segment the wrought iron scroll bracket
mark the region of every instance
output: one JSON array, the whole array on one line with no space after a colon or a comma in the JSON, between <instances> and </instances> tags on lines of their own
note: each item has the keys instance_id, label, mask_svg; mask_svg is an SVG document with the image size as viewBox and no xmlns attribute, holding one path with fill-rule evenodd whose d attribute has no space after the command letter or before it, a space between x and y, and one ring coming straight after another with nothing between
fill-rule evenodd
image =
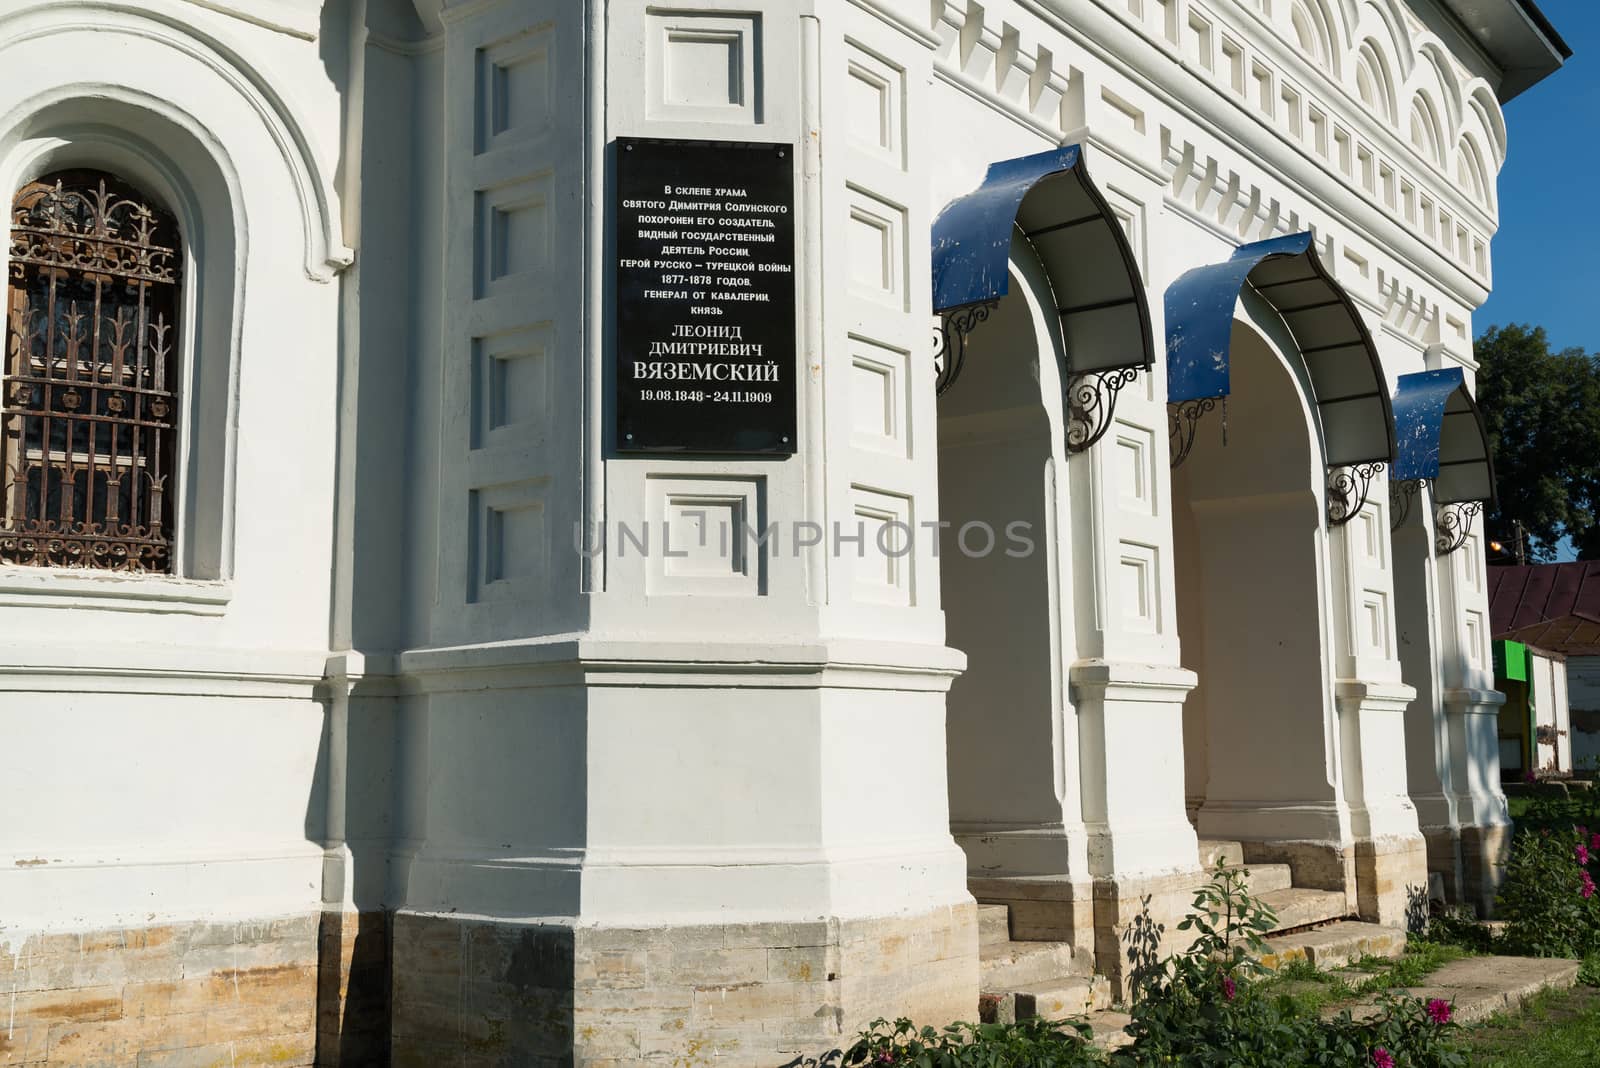
<instances>
[{"instance_id":1,"label":"wrought iron scroll bracket","mask_svg":"<svg viewBox=\"0 0 1600 1068\"><path fill-rule=\"evenodd\" d=\"M980 323L986 320L999 304L997 299L950 310L942 314L935 330L935 350L936 394L941 395L951 387L959 376L964 364L967 335Z\"/></svg>"},{"instance_id":2,"label":"wrought iron scroll bracket","mask_svg":"<svg viewBox=\"0 0 1600 1068\"><path fill-rule=\"evenodd\" d=\"M1327 482L1327 511L1330 527L1340 527L1352 521L1362 510L1369 499L1373 481L1388 467L1385 461L1374 462L1330 469Z\"/></svg>"},{"instance_id":3,"label":"wrought iron scroll bracket","mask_svg":"<svg viewBox=\"0 0 1600 1068\"><path fill-rule=\"evenodd\" d=\"M1087 451L1100 441L1113 421L1117 402L1121 391L1136 380L1140 368L1131 367L1073 375L1069 382L1068 395L1067 448L1074 453Z\"/></svg>"},{"instance_id":4,"label":"wrought iron scroll bracket","mask_svg":"<svg viewBox=\"0 0 1600 1068\"><path fill-rule=\"evenodd\" d=\"M1186 461L1194 445L1199 422L1204 415L1214 410L1218 404L1218 398L1206 397L1168 405L1171 466L1174 470Z\"/></svg>"},{"instance_id":5,"label":"wrought iron scroll bracket","mask_svg":"<svg viewBox=\"0 0 1600 1068\"><path fill-rule=\"evenodd\" d=\"M1409 516L1411 507L1424 485L1424 480L1419 479L1405 480L1390 479L1391 532L1396 532L1404 525Z\"/></svg>"},{"instance_id":6,"label":"wrought iron scroll bracket","mask_svg":"<svg viewBox=\"0 0 1600 1068\"><path fill-rule=\"evenodd\" d=\"M1474 518L1483 511L1483 502L1466 502L1440 506L1436 513L1436 523L1435 546L1437 554L1442 557L1449 555L1462 548L1470 536Z\"/></svg>"}]
</instances>

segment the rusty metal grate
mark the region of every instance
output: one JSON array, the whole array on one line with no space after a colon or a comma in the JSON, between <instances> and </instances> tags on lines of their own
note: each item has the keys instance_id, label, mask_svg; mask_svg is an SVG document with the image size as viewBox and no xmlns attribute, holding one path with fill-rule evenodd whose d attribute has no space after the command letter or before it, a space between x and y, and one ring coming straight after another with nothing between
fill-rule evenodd
<instances>
[{"instance_id":1,"label":"rusty metal grate","mask_svg":"<svg viewBox=\"0 0 1600 1068\"><path fill-rule=\"evenodd\" d=\"M13 204L9 251L8 318L0 427L4 514L0 522L0 563L145 572L170 572L173 505L181 248L177 222L124 182L96 171L69 171L49 176L18 191Z\"/></svg>"}]
</instances>

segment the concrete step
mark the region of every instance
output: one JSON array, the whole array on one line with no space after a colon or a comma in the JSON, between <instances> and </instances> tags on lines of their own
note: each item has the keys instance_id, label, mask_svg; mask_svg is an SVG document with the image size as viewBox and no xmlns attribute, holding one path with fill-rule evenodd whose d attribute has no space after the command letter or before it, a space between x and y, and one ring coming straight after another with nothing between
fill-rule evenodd
<instances>
[{"instance_id":1,"label":"concrete step","mask_svg":"<svg viewBox=\"0 0 1600 1068\"><path fill-rule=\"evenodd\" d=\"M1266 893L1290 888L1292 884L1292 876L1290 866L1286 864L1264 864L1251 864L1246 866L1248 892L1255 897L1260 897Z\"/></svg>"},{"instance_id":2,"label":"concrete step","mask_svg":"<svg viewBox=\"0 0 1600 1068\"><path fill-rule=\"evenodd\" d=\"M980 946L986 946L1009 941L1009 906L1003 905L978 904Z\"/></svg>"},{"instance_id":3,"label":"concrete step","mask_svg":"<svg viewBox=\"0 0 1600 1068\"><path fill-rule=\"evenodd\" d=\"M1271 970L1298 960L1308 961L1320 971L1328 971L1346 966L1365 957L1397 958L1403 954L1407 943L1407 932L1402 928L1387 927L1355 921L1341 921L1313 930L1265 939L1269 950L1262 956L1262 963Z\"/></svg>"},{"instance_id":4,"label":"concrete step","mask_svg":"<svg viewBox=\"0 0 1600 1068\"><path fill-rule=\"evenodd\" d=\"M1112 1002L1109 981L1103 976L1094 975L1060 979L1021 987L1015 990L1017 1019L1041 1018L1054 1021L1085 1017L1094 1012L1108 1008Z\"/></svg>"},{"instance_id":5,"label":"concrete step","mask_svg":"<svg viewBox=\"0 0 1600 1068\"><path fill-rule=\"evenodd\" d=\"M1242 844L1237 841L1199 839L1199 858L1202 868L1209 871L1215 868L1219 860L1233 867L1243 866L1244 860Z\"/></svg>"},{"instance_id":6,"label":"concrete step","mask_svg":"<svg viewBox=\"0 0 1600 1068\"><path fill-rule=\"evenodd\" d=\"M1101 1011L1093 1014L1087 1020L1092 1032L1092 1041L1095 1046L1105 1051L1113 1051L1131 1044L1134 1039L1124 1030L1133 1022L1130 1014L1113 1011Z\"/></svg>"},{"instance_id":7,"label":"concrete step","mask_svg":"<svg viewBox=\"0 0 1600 1068\"><path fill-rule=\"evenodd\" d=\"M1027 985L1086 976L1093 972L1093 963L1086 954L1082 956L1075 955L1071 944L1062 942L1008 942L980 945L980 989L984 991L1011 991Z\"/></svg>"},{"instance_id":8,"label":"concrete step","mask_svg":"<svg viewBox=\"0 0 1600 1068\"><path fill-rule=\"evenodd\" d=\"M1574 960L1507 957L1478 957L1450 962L1423 980L1423 985L1405 990L1406 994L1424 1001L1439 999L1452 1004L1452 1019L1459 1023L1471 1024L1501 1012L1518 1010L1524 1002L1546 989L1568 989L1576 985L1580 964ZM1359 1018L1376 1011L1376 1006L1362 1006L1353 1013Z\"/></svg>"},{"instance_id":9,"label":"concrete step","mask_svg":"<svg viewBox=\"0 0 1600 1068\"><path fill-rule=\"evenodd\" d=\"M1271 908L1277 917L1277 923L1273 931L1282 931L1345 918L1349 913L1344 892L1299 888L1278 889L1259 895L1259 900Z\"/></svg>"}]
</instances>

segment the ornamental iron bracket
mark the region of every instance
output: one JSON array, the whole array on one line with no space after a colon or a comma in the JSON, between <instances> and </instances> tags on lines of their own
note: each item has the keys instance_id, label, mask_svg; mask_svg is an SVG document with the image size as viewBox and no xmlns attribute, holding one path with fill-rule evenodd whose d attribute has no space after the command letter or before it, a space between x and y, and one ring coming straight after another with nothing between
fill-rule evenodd
<instances>
[{"instance_id":1,"label":"ornamental iron bracket","mask_svg":"<svg viewBox=\"0 0 1600 1068\"><path fill-rule=\"evenodd\" d=\"M1218 406L1218 397L1205 397L1168 405L1171 466L1174 470L1185 462L1193 448L1200 419ZM1226 437L1226 417L1224 413L1224 442Z\"/></svg>"},{"instance_id":2,"label":"ornamental iron bracket","mask_svg":"<svg viewBox=\"0 0 1600 1068\"><path fill-rule=\"evenodd\" d=\"M936 394L941 395L947 391L960 375L964 364L967 335L981 322L985 321L998 306L1000 302L996 299L952 309L943 313L935 330L935 350Z\"/></svg>"},{"instance_id":3,"label":"ornamental iron bracket","mask_svg":"<svg viewBox=\"0 0 1600 1068\"><path fill-rule=\"evenodd\" d=\"M1346 467L1333 468L1329 472L1327 482L1327 512L1330 528L1336 528L1349 523L1362 511L1369 499L1373 482L1387 467L1385 460Z\"/></svg>"},{"instance_id":4,"label":"ornamental iron bracket","mask_svg":"<svg viewBox=\"0 0 1600 1068\"><path fill-rule=\"evenodd\" d=\"M1391 532L1397 532L1407 521L1413 503L1424 486L1424 480L1419 479L1407 480L1390 480Z\"/></svg>"},{"instance_id":5,"label":"ornamental iron bracket","mask_svg":"<svg viewBox=\"0 0 1600 1068\"><path fill-rule=\"evenodd\" d=\"M1470 537L1473 520L1483 509L1483 502L1466 502L1440 506L1436 513L1436 528L1435 547L1438 556L1447 556L1460 549Z\"/></svg>"},{"instance_id":6,"label":"ornamental iron bracket","mask_svg":"<svg viewBox=\"0 0 1600 1068\"><path fill-rule=\"evenodd\" d=\"M1067 447L1070 452L1083 452L1093 447L1105 434L1111 425L1120 391L1136 380L1140 367L1129 367L1074 375L1069 381L1068 398Z\"/></svg>"}]
</instances>

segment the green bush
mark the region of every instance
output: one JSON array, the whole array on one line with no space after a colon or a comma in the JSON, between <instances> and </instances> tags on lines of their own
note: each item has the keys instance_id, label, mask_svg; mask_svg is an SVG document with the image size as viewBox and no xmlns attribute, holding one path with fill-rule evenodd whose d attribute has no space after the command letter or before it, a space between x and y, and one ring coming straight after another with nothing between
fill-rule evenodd
<instances>
[{"instance_id":1,"label":"green bush","mask_svg":"<svg viewBox=\"0 0 1600 1068\"><path fill-rule=\"evenodd\" d=\"M1088 1026L1057 1023L1036 1019L1012 1024L955 1024L940 1031L927 1027L917 1030L909 1020L901 1019L892 1024L878 1020L843 1057L843 1064L851 1066L904 1066L910 1068L1074 1068L1106 1065L1106 1055L1088 1042Z\"/></svg>"},{"instance_id":2,"label":"green bush","mask_svg":"<svg viewBox=\"0 0 1600 1068\"><path fill-rule=\"evenodd\" d=\"M867 1068L1075 1068L1092 1065L1119 1068L1174 1065L1227 1068L1464 1068L1468 1061L1454 1042L1450 1006L1391 993L1381 996L1376 1013L1358 1021L1347 1011L1329 1019L1262 983L1263 936L1276 922L1270 910L1248 895L1243 871L1219 867L1208 884L1197 892L1192 913L1178 928L1194 933L1194 942L1186 952L1162 958L1158 954L1165 928L1152 920L1147 907L1125 934L1130 965L1132 1044L1109 1054L1091 1045L1087 1026L1034 1020L1015 1024L958 1024L940 1031L915 1028L909 1020L878 1021L849 1049L828 1062Z\"/></svg>"}]
</instances>

